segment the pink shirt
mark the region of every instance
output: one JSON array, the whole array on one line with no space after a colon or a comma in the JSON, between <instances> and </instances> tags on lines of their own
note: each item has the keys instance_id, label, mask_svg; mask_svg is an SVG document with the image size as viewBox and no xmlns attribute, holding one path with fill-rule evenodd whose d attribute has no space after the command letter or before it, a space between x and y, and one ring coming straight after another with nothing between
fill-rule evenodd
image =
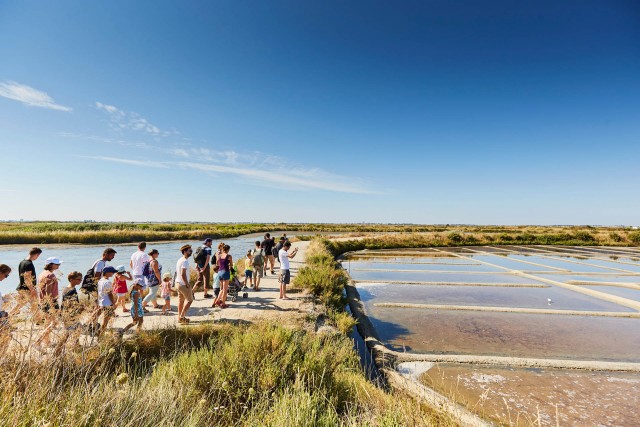
<instances>
[{"instance_id":1,"label":"pink shirt","mask_svg":"<svg viewBox=\"0 0 640 427\"><path fill-rule=\"evenodd\" d=\"M59 293L58 286L58 280L55 273L45 270L39 274L38 278L38 282L39 294L41 300L48 296L55 302L57 301Z\"/></svg>"}]
</instances>

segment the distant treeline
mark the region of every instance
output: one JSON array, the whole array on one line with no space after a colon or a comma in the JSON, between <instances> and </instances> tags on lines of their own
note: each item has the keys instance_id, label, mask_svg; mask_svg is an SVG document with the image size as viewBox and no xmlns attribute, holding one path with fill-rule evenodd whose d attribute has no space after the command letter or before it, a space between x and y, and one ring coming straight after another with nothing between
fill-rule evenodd
<instances>
[{"instance_id":1,"label":"distant treeline","mask_svg":"<svg viewBox=\"0 0 640 427\"><path fill-rule=\"evenodd\" d=\"M72 243L91 244L129 243L138 241L183 240L197 240L207 237L218 239L235 237L246 234L279 231L311 235L318 233L349 233L353 236L365 236L369 233L403 233L399 235L365 239L359 245L367 244L372 250L385 243L386 239L401 239L393 244L402 243L405 247L498 244L616 245L636 245L640 243L640 232L629 228L577 226L469 226L447 225L379 224L337 224L321 223L315 224L293 223L171 223L91 222L0 222L0 244Z\"/></svg>"}]
</instances>

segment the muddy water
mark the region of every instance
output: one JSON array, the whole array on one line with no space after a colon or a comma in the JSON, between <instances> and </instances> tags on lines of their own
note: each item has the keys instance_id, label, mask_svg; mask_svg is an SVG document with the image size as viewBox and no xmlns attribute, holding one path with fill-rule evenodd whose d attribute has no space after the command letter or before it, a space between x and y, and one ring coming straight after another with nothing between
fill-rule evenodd
<instances>
[{"instance_id":1,"label":"muddy water","mask_svg":"<svg viewBox=\"0 0 640 427\"><path fill-rule=\"evenodd\" d=\"M640 374L609 372L586 372L582 371L498 368L439 365L422 374L421 381L448 396L452 396L480 415L504 424L523 426L539 425L620 426L640 426L640 413L637 409L640 404Z\"/></svg>"},{"instance_id":2,"label":"muddy water","mask_svg":"<svg viewBox=\"0 0 640 427\"><path fill-rule=\"evenodd\" d=\"M640 362L640 328L638 319L575 316L506 313L472 312L375 307L369 307L368 312L381 340L396 350L422 353L484 355L498 355L516 357Z\"/></svg>"}]
</instances>

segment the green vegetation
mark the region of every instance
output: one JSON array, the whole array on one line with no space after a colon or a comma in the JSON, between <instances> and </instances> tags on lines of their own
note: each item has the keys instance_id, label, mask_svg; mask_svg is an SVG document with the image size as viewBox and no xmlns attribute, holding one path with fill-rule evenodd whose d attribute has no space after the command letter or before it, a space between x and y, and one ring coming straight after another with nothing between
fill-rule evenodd
<instances>
[{"instance_id":1,"label":"green vegetation","mask_svg":"<svg viewBox=\"0 0 640 427\"><path fill-rule=\"evenodd\" d=\"M363 374L350 340L342 334L317 335L300 329L264 323L251 326L213 325L144 332L124 342L108 336L97 346L84 347L74 343L73 336L67 336L54 354L36 357L27 349L9 352L4 344L0 358L0 417L4 425L31 426L198 426L202 425L247 426L363 426L454 425L448 417L434 413L406 397L391 395L369 382ZM5 344L11 340L4 332Z\"/></svg>"},{"instance_id":2,"label":"green vegetation","mask_svg":"<svg viewBox=\"0 0 640 427\"><path fill-rule=\"evenodd\" d=\"M563 231L552 227L539 229L534 232L527 230L517 230L503 231L491 234L487 233L456 231L445 233L418 233L382 235L350 240L324 240L324 244L334 258L345 252L364 250L412 248L458 246L489 245L557 245L580 246L596 245L611 246L627 246L640 243L640 233L619 229L613 232L608 229L597 229L593 230L577 229Z\"/></svg>"},{"instance_id":3,"label":"green vegetation","mask_svg":"<svg viewBox=\"0 0 640 427\"><path fill-rule=\"evenodd\" d=\"M577 245L600 244L615 244L619 245L640 244L640 233L629 228L593 227L482 226L416 225L381 224L311 224L259 223L253 224L241 223L150 223L60 222L0 222L0 244L61 243L107 244L112 243L126 243L144 240L149 241L172 240L199 240L206 236L216 239L235 237L240 235L270 231L301 232L300 239L307 239L317 233L349 233L353 236L365 236L370 233L389 233L422 234L433 236L435 244L505 244L509 243L524 244L566 244Z\"/></svg>"}]
</instances>

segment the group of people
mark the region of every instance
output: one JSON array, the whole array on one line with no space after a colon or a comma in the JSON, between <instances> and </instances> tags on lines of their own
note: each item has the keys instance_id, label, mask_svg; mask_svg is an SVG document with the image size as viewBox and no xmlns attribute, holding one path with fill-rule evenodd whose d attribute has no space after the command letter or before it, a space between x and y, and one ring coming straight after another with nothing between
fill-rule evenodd
<instances>
[{"instance_id":1,"label":"group of people","mask_svg":"<svg viewBox=\"0 0 640 427\"><path fill-rule=\"evenodd\" d=\"M290 251L291 243L284 234L277 243L267 232L263 241L256 241L254 248L248 250L242 263L234 264L229 245L221 242L213 253L213 239L207 238L194 252L192 246L187 244L180 248L181 255L177 262L174 274L164 271L158 260L159 252L156 248L146 253L147 242L139 243L129 262L129 271L125 265L110 266L117 253L112 247L103 251L102 257L95 261L85 275L75 270L67 275L68 285L63 288L60 298L59 275L55 273L63 262L57 257L46 258L44 270L38 274L33 263L41 256L42 250L36 247L30 250L27 257L18 264L19 283L17 289L19 295L10 314L20 313L25 305L31 303L43 314L69 313L77 314L88 308L91 312L89 327L93 333L102 334L118 308L131 315L131 322L124 328L124 332L135 326L140 330L149 305L165 314L171 313L171 296L174 289L178 296L178 322L182 324L190 322L187 314L194 300L194 290L202 286L204 293L203 297L213 299L212 307L226 308L230 282L235 275L243 274L237 270L240 266L244 273L244 287L248 285L255 291L260 291L260 279L269 272L274 275L276 257L280 265L278 277L281 299L289 299L286 295L286 288L291 279L289 260L297 254L297 249ZM8 277L12 270L8 265L0 264L0 282ZM193 255L197 278L192 286L190 281L191 274L189 258ZM0 294L0 321L5 321L9 314L3 310L3 303L8 300ZM157 303L158 293L163 304ZM102 315L102 327L97 323ZM131 308L126 307L128 298ZM52 321L47 328L53 327Z\"/></svg>"}]
</instances>

